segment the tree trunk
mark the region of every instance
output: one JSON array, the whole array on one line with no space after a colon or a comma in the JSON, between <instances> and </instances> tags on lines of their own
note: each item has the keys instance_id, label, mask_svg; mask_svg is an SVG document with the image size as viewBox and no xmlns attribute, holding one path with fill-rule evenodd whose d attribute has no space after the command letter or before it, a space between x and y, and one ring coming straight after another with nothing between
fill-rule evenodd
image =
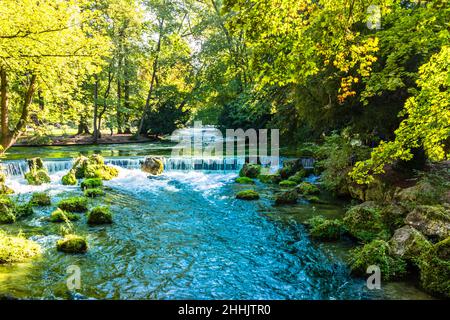
<instances>
[{"instance_id":1,"label":"tree trunk","mask_svg":"<svg viewBox=\"0 0 450 320\"><path fill-rule=\"evenodd\" d=\"M90 134L90 131L88 125L86 121L86 118L83 114L80 118L78 125L78 130L77 135L88 134Z\"/></svg>"},{"instance_id":2,"label":"tree trunk","mask_svg":"<svg viewBox=\"0 0 450 320\"><path fill-rule=\"evenodd\" d=\"M0 87L1 103L1 142L2 146L8 145L7 144L7 139L9 135L9 131L8 110L8 91L7 93L8 81L6 72L3 68L0 71L0 79L1 83Z\"/></svg>"},{"instance_id":3,"label":"tree trunk","mask_svg":"<svg viewBox=\"0 0 450 320\"><path fill-rule=\"evenodd\" d=\"M120 111L121 95L121 84L120 79L118 76L117 83L117 107L116 111L117 119L117 132L118 134L122 134L122 112Z\"/></svg>"},{"instance_id":4,"label":"tree trunk","mask_svg":"<svg viewBox=\"0 0 450 320\"><path fill-rule=\"evenodd\" d=\"M98 88L99 84L98 75L95 75L94 78L95 78L94 91L94 108L93 127L93 142L96 143L97 143L99 136L99 129L97 125L98 113Z\"/></svg>"}]
</instances>

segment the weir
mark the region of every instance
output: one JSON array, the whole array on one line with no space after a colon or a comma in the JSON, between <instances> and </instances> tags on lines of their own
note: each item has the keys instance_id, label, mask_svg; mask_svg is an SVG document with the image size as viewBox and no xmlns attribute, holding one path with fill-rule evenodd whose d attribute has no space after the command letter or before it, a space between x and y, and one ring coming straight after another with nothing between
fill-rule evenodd
<instances>
[{"instance_id":1,"label":"weir","mask_svg":"<svg viewBox=\"0 0 450 320\"><path fill-rule=\"evenodd\" d=\"M168 157L164 159L164 171L190 171L194 170L213 171L236 171L240 170L246 161L245 157L202 158L184 157ZM9 177L18 176L23 176L28 170L28 166L26 160L7 160L1 162L2 171ZM130 157L126 158L119 157L115 158L105 158L105 163L127 169L140 169L145 157ZM50 174L68 170L72 167L74 159L67 158L63 159L43 159L44 164ZM301 158L303 168L312 168L315 161L313 158ZM266 157L259 160L270 165L271 161L270 157ZM280 163L278 167L282 165L283 159L280 159Z\"/></svg>"}]
</instances>

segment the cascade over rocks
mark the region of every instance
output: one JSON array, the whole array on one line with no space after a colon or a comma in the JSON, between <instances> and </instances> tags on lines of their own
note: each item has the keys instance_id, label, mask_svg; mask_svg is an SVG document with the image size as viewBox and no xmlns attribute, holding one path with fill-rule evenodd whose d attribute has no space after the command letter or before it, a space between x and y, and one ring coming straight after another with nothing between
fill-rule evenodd
<instances>
[{"instance_id":1,"label":"cascade over rocks","mask_svg":"<svg viewBox=\"0 0 450 320\"><path fill-rule=\"evenodd\" d=\"M29 172L24 175L25 178L30 185L40 185L44 183L48 183L50 182L50 178L48 174L48 172L42 161L42 159L37 157L37 158L28 159L27 161L29 169Z\"/></svg>"}]
</instances>

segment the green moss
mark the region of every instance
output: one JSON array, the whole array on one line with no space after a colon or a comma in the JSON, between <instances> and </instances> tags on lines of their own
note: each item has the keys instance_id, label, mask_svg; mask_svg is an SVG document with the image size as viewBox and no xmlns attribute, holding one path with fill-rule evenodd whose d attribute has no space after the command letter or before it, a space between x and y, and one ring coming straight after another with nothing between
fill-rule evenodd
<instances>
[{"instance_id":1,"label":"green moss","mask_svg":"<svg viewBox=\"0 0 450 320\"><path fill-rule=\"evenodd\" d=\"M71 169L67 174L62 177L62 184L65 185L76 185L78 181L75 175L75 170Z\"/></svg>"},{"instance_id":2,"label":"green moss","mask_svg":"<svg viewBox=\"0 0 450 320\"><path fill-rule=\"evenodd\" d=\"M47 206L51 205L51 201L50 197L47 193L43 192L35 192L37 193L33 193L30 202L30 204L34 206Z\"/></svg>"},{"instance_id":3,"label":"green moss","mask_svg":"<svg viewBox=\"0 0 450 320\"><path fill-rule=\"evenodd\" d=\"M346 213L343 220L346 229L354 237L365 242L369 242L375 239L380 239L387 240L390 235L388 228L384 225L381 213L381 209L371 202L367 202L360 205L355 206L349 209Z\"/></svg>"},{"instance_id":4,"label":"green moss","mask_svg":"<svg viewBox=\"0 0 450 320\"><path fill-rule=\"evenodd\" d=\"M290 191L281 192L275 195L275 203L276 205L289 204L293 204L297 203L298 197L298 195L296 191L294 190L288 190Z\"/></svg>"},{"instance_id":5,"label":"green moss","mask_svg":"<svg viewBox=\"0 0 450 320\"><path fill-rule=\"evenodd\" d=\"M386 241L380 240L375 240L361 247L355 249L350 252L350 266L353 273L362 276L366 276L367 268L372 265L376 265L380 268L382 280L383 279L387 281L402 278L405 274L407 265L405 261L399 257L391 256L389 245Z\"/></svg>"},{"instance_id":6,"label":"green moss","mask_svg":"<svg viewBox=\"0 0 450 320\"><path fill-rule=\"evenodd\" d=\"M71 234L69 234L64 237L64 239L58 240L56 244L57 250L62 252L69 253L84 253L88 250L88 246L87 242L85 238L77 235Z\"/></svg>"},{"instance_id":7,"label":"green moss","mask_svg":"<svg viewBox=\"0 0 450 320\"><path fill-rule=\"evenodd\" d=\"M93 225L107 224L111 224L113 222L112 215L112 214L108 207L101 206L93 208L90 212L89 212L87 220L88 224Z\"/></svg>"},{"instance_id":8,"label":"green moss","mask_svg":"<svg viewBox=\"0 0 450 320\"><path fill-rule=\"evenodd\" d=\"M82 190L96 188L102 187L103 185L102 179L98 178L88 178L90 179L85 179L81 184L81 188Z\"/></svg>"},{"instance_id":9,"label":"green moss","mask_svg":"<svg viewBox=\"0 0 450 320\"><path fill-rule=\"evenodd\" d=\"M101 189L99 188L93 188L91 189L86 189L84 192L84 194L86 197L93 198L100 196L102 196L106 193Z\"/></svg>"},{"instance_id":10,"label":"green moss","mask_svg":"<svg viewBox=\"0 0 450 320\"><path fill-rule=\"evenodd\" d=\"M7 203L1 203L0 201L0 224L10 224L15 222L16 221L16 217L14 213L14 209L6 204Z\"/></svg>"},{"instance_id":11,"label":"green moss","mask_svg":"<svg viewBox=\"0 0 450 320\"><path fill-rule=\"evenodd\" d=\"M261 174L256 177L263 183L268 184L277 184L281 181L281 177L277 174Z\"/></svg>"},{"instance_id":12,"label":"green moss","mask_svg":"<svg viewBox=\"0 0 450 320\"><path fill-rule=\"evenodd\" d=\"M96 178L104 180L110 180L118 175L118 171L116 168L108 166L104 164L104 159L100 155L94 154L88 158L83 156L78 157L75 161L72 169L75 173L75 177L78 179L87 178Z\"/></svg>"},{"instance_id":13,"label":"green moss","mask_svg":"<svg viewBox=\"0 0 450 320\"><path fill-rule=\"evenodd\" d=\"M292 176L303 168L301 164L301 160L300 159L297 159L293 160L288 160L283 162L283 166L278 172L282 179L287 179Z\"/></svg>"},{"instance_id":14,"label":"green moss","mask_svg":"<svg viewBox=\"0 0 450 320\"><path fill-rule=\"evenodd\" d=\"M296 182L289 180L284 180L279 183L279 186L284 187L294 187L298 184Z\"/></svg>"},{"instance_id":15,"label":"green moss","mask_svg":"<svg viewBox=\"0 0 450 320\"><path fill-rule=\"evenodd\" d=\"M327 241L340 239L343 234L344 234L345 230L341 221L335 219L333 220L326 219L319 216L315 216L307 221L307 224L310 228L310 233L312 237Z\"/></svg>"},{"instance_id":16,"label":"green moss","mask_svg":"<svg viewBox=\"0 0 450 320\"><path fill-rule=\"evenodd\" d=\"M313 195L311 196L306 196L306 199L308 202L317 204L326 203L318 197Z\"/></svg>"},{"instance_id":17,"label":"green moss","mask_svg":"<svg viewBox=\"0 0 450 320\"><path fill-rule=\"evenodd\" d=\"M71 197L73 198L69 198L62 200L58 203L58 207L65 211L72 212L83 212L87 211L87 198L83 197Z\"/></svg>"},{"instance_id":18,"label":"green moss","mask_svg":"<svg viewBox=\"0 0 450 320\"><path fill-rule=\"evenodd\" d=\"M424 289L433 294L439 295L450 299L450 236L434 245L431 249L422 254L419 264L421 285Z\"/></svg>"},{"instance_id":19,"label":"green moss","mask_svg":"<svg viewBox=\"0 0 450 320\"><path fill-rule=\"evenodd\" d=\"M294 175L289 177L288 180L291 181L295 182L296 184L300 184L302 181L307 175L307 171L304 169L300 169L302 170L297 171Z\"/></svg>"},{"instance_id":20,"label":"green moss","mask_svg":"<svg viewBox=\"0 0 450 320\"><path fill-rule=\"evenodd\" d=\"M16 204L14 210L16 218L21 218L31 216L34 212L31 204L29 203L25 203L27 204Z\"/></svg>"},{"instance_id":21,"label":"green moss","mask_svg":"<svg viewBox=\"0 0 450 320\"><path fill-rule=\"evenodd\" d=\"M23 235L13 236L7 235L4 231L0 230L0 264L22 262L28 259L36 256L40 254L41 250L40 246L36 243L30 240L27 240Z\"/></svg>"},{"instance_id":22,"label":"green moss","mask_svg":"<svg viewBox=\"0 0 450 320\"><path fill-rule=\"evenodd\" d=\"M241 177L256 178L260 174L261 170L261 166L256 164L246 163L245 163L243 167L240 171L239 174Z\"/></svg>"},{"instance_id":23,"label":"green moss","mask_svg":"<svg viewBox=\"0 0 450 320\"><path fill-rule=\"evenodd\" d=\"M68 212L66 212L62 210L59 208L58 208L52 212L49 219L50 221L55 223L60 222L74 221L79 220L80 217L78 215Z\"/></svg>"},{"instance_id":24,"label":"green moss","mask_svg":"<svg viewBox=\"0 0 450 320\"><path fill-rule=\"evenodd\" d=\"M236 196L237 199L246 200L255 200L260 198L259 194L256 191L252 190L244 190L237 193Z\"/></svg>"},{"instance_id":25,"label":"green moss","mask_svg":"<svg viewBox=\"0 0 450 320\"><path fill-rule=\"evenodd\" d=\"M301 182L296 188L296 189L300 194L305 195L311 195L320 193L320 189L315 185L308 182Z\"/></svg>"},{"instance_id":26,"label":"green moss","mask_svg":"<svg viewBox=\"0 0 450 320\"><path fill-rule=\"evenodd\" d=\"M14 193L14 191L5 184L6 180L6 177L4 173L0 171L0 195L6 195Z\"/></svg>"},{"instance_id":27,"label":"green moss","mask_svg":"<svg viewBox=\"0 0 450 320\"><path fill-rule=\"evenodd\" d=\"M33 185L40 185L46 183L50 183L50 178L46 170L44 169L37 169L39 170L31 171L29 172L24 175L26 180L27 180L28 184Z\"/></svg>"},{"instance_id":28,"label":"green moss","mask_svg":"<svg viewBox=\"0 0 450 320\"><path fill-rule=\"evenodd\" d=\"M389 241L390 248L392 254L400 257L418 266L418 261L422 254L430 249L432 245L421 233L414 228L410 226L404 226L396 230L393 236Z\"/></svg>"},{"instance_id":29,"label":"green moss","mask_svg":"<svg viewBox=\"0 0 450 320\"><path fill-rule=\"evenodd\" d=\"M255 184L254 180L250 178L246 177L239 177L235 179L235 182L241 184Z\"/></svg>"}]
</instances>

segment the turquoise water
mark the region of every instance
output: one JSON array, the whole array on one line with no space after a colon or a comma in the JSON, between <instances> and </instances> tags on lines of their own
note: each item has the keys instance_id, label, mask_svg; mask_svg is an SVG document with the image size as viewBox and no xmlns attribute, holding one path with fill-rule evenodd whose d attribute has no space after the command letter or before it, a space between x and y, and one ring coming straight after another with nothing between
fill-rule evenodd
<instances>
[{"instance_id":1,"label":"turquoise water","mask_svg":"<svg viewBox=\"0 0 450 320\"><path fill-rule=\"evenodd\" d=\"M74 298L115 299L383 299L426 299L430 297L418 290L413 281L382 285L382 290L369 291L365 285L365 279L352 277L345 263L346 255L353 244L348 241L335 244L318 243L311 240L302 222L313 215L320 214L331 217L340 217L344 211L346 204L330 200L330 204L316 205L302 202L294 206L277 207L273 205L274 194L279 189L257 183L255 189L261 193L261 200L249 202L234 199L236 192L249 187L234 184L235 172L170 171L152 179L138 169L120 169L119 177L105 183L108 192L104 198L90 200L89 207L106 203L114 213L114 223L110 226L88 227L84 213L74 225L77 233L87 237L90 249L85 255L67 255L56 251L55 242L60 238L59 225L45 221L58 200L67 196L82 195L78 186L62 186L60 180L65 171L52 173L50 185L30 186L19 176L7 182L25 202L34 191L48 191L52 197L53 207L36 209L34 215L15 224L1 227L12 233L21 231L43 246L43 256L26 263L0 266L0 295L37 299ZM52 158L55 154L64 158L77 152L99 152L94 147L58 148L41 148L41 157ZM79 266L81 271L81 289L71 292L66 288L67 268L71 265ZM136 144L142 149L136 150L137 146L119 146L120 151L101 148L102 154L121 152L137 153L157 149L154 145ZM17 158L20 154L15 147L8 156Z\"/></svg>"}]
</instances>

